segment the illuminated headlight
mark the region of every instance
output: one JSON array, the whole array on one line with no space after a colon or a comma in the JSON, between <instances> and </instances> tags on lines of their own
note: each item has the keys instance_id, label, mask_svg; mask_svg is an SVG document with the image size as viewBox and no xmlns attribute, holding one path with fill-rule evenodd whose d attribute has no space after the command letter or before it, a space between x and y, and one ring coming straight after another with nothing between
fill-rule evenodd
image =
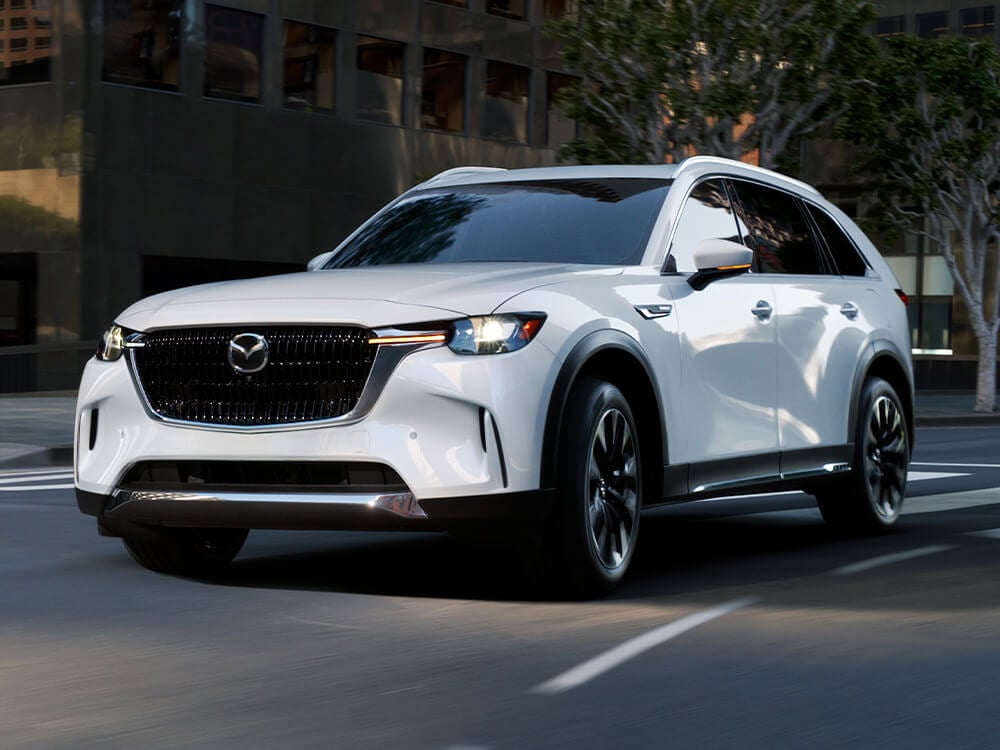
<instances>
[{"instance_id":1,"label":"illuminated headlight","mask_svg":"<svg viewBox=\"0 0 1000 750\"><path fill-rule=\"evenodd\" d=\"M95 354L96 358L102 361L116 361L121 357L125 349L131 346L140 346L130 341L135 336L134 332L117 325L112 325L103 333Z\"/></svg>"},{"instance_id":2,"label":"illuminated headlight","mask_svg":"<svg viewBox=\"0 0 1000 750\"><path fill-rule=\"evenodd\" d=\"M520 313L473 317L453 322L454 331L448 345L451 350L460 354L495 354L515 351L524 347L536 336L546 317L543 313Z\"/></svg>"}]
</instances>

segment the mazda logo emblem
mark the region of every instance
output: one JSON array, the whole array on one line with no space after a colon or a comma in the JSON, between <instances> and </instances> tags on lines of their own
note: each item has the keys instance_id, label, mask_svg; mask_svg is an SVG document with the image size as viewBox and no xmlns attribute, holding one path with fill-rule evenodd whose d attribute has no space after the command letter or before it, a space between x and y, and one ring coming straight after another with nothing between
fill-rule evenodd
<instances>
[{"instance_id":1,"label":"mazda logo emblem","mask_svg":"<svg viewBox=\"0 0 1000 750\"><path fill-rule=\"evenodd\" d=\"M264 336L256 333L245 332L236 335L229 342L227 354L228 361L233 370L241 374L251 374L259 372L269 363L269 345Z\"/></svg>"}]
</instances>

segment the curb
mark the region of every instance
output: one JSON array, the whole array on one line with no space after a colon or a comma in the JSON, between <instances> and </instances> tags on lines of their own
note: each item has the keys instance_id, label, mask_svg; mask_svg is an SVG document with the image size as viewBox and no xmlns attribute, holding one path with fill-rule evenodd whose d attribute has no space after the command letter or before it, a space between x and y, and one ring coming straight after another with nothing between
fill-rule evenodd
<instances>
[{"instance_id":1,"label":"curb","mask_svg":"<svg viewBox=\"0 0 1000 750\"><path fill-rule=\"evenodd\" d=\"M1000 426L1000 414L980 414L968 413L970 414L929 416L916 416L914 421L916 427L975 427Z\"/></svg>"}]
</instances>

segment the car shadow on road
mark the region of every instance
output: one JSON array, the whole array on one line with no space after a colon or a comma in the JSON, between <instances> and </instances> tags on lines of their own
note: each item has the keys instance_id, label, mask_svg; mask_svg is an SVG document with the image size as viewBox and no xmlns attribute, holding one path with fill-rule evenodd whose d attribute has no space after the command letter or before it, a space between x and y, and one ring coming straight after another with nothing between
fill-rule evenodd
<instances>
[{"instance_id":1,"label":"car shadow on road","mask_svg":"<svg viewBox=\"0 0 1000 750\"><path fill-rule=\"evenodd\" d=\"M654 510L643 515L639 546L628 576L608 600L653 601L683 595L716 600L721 596L760 589L762 585L795 585L800 578L827 574L842 565L941 541L943 535L959 533L969 525L968 515L961 511L910 516L888 534L871 537L842 537L827 527L817 511L801 495L755 506L751 515L738 505L687 505ZM302 532L254 531L240 557L209 582L216 585L431 598L510 601L551 601L553 596L532 586L532 571L525 571L514 550L468 544L438 533Z\"/></svg>"}]
</instances>

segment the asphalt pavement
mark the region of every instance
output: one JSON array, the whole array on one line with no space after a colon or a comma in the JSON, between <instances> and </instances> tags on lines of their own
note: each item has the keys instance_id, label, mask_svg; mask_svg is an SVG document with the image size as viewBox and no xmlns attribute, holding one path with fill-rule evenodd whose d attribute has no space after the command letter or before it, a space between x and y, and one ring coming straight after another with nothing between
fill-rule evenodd
<instances>
[{"instance_id":1,"label":"asphalt pavement","mask_svg":"<svg viewBox=\"0 0 1000 750\"><path fill-rule=\"evenodd\" d=\"M211 581L156 575L135 565L118 541L97 536L93 520L76 511L69 465L0 469L0 747L48 750L87 748L275 748L445 750L652 748L954 750L998 747L1000 669L1000 426L918 428L904 515L895 532L875 538L840 538L825 527L810 497L797 493L694 502L645 514L633 569L613 596L594 602L555 602L529 598L506 552L462 545L445 535L320 532L253 532L233 566Z\"/></svg>"},{"instance_id":2,"label":"asphalt pavement","mask_svg":"<svg viewBox=\"0 0 1000 750\"><path fill-rule=\"evenodd\" d=\"M76 393L66 392L0 395L0 467L10 468L55 465L71 461ZM916 394L916 421L919 426L971 426L1000 425L1000 411L989 414L973 412L974 394L965 392L927 392Z\"/></svg>"}]
</instances>

